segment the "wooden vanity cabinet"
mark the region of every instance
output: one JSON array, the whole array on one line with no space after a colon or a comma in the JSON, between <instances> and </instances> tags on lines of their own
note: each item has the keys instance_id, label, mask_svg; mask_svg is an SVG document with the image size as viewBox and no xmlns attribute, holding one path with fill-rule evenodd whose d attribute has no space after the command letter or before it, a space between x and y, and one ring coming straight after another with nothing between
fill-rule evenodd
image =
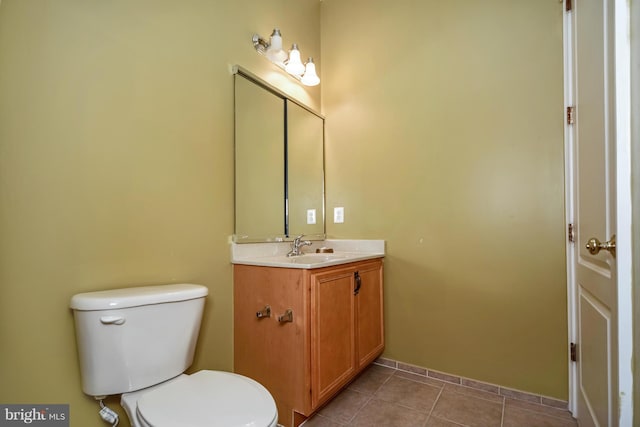
<instances>
[{"instance_id":1,"label":"wooden vanity cabinet","mask_svg":"<svg viewBox=\"0 0 640 427\"><path fill-rule=\"evenodd\" d=\"M270 391L277 403L280 423L285 426L297 426L339 391L363 369L377 358L384 350L383 307L383 264L381 258L316 269L297 269L241 265L234 265L234 371L259 381ZM294 314L291 322L277 320L290 309ZM256 315L267 306L270 308L270 317Z\"/></svg>"}]
</instances>

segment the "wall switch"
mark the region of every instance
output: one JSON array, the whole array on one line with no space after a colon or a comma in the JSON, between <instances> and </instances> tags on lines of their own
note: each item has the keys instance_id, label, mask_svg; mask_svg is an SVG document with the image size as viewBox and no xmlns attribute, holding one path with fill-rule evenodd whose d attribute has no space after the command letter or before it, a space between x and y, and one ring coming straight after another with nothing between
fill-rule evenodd
<instances>
[{"instance_id":1,"label":"wall switch","mask_svg":"<svg viewBox=\"0 0 640 427\"><path fill-rule=\"evenodd\" d=\"M316 210L314 209L308 209L307 212L307 224L316 224Z\"/></svg>"},{"instance_id":2,"label":"wall switch","mask_svg":"<svg viewBox=\"0 0 640 427\"><path fill-rule=\"evenodd\" d=\"M334 207L334 223L344 223L344 207Z\"/></svg>"}]
</instances>

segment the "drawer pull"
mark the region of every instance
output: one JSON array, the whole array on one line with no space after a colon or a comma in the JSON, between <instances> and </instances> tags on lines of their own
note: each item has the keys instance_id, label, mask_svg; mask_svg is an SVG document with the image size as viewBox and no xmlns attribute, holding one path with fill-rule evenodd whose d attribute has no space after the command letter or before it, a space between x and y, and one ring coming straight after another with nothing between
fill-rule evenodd
<instances>
[{"instance_id":1,"label":"drawer pull","mask_svg":"<svg viewBox=\"0 0 640 427\"><path fill-rule=\"evenodd\" d=\"M283 315L279 316L278 315L278 320L280 323L293 322L293 313L292 309L287 309Z\"/></svg>"},{"instance_id":2,"label":"drawer pull","mask_svg":"<svg viewBox=\"0 0 640 427\"><path fill-rule=\"evenodd\" d=\"M256 317L259 319L269 317L271 317L271 309L269 305L266 305L263 309L257 312L256 313Z\"/></svg>"}]
</instances>

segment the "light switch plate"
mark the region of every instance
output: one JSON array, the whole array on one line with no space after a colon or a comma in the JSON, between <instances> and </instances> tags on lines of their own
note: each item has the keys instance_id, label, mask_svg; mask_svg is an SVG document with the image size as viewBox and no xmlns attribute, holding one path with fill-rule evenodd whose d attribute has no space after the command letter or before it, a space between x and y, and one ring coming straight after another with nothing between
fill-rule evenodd
<instances>
[{"instance_id":1,"label":"light switch plate","mask_svg":"<svg viewBox=\"0 0 640 427\"><path fill-rule=\"evenodd\" d=\"M344 207L334 207L334 223L344 223Z\"/></svg>"}]
</instances>

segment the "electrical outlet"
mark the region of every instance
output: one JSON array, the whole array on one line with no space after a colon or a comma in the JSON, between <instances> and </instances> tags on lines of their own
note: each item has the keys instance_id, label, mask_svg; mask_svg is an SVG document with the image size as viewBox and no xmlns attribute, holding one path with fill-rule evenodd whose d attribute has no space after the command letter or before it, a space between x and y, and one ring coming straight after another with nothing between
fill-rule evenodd
<instances>
[{"instance_id":1,"label":"electrical outlet","mask_svg":"<svg viewBox=\"0 0 640 427\"><path fill-rule=\"evenodd\" d=\"M344 223L344 207L335 207L334 210L334 223Z\"/></svg>"},{"instance_id":2,"label":"electrical outlet","mask_svg":"<svg viewBox=\"0 0 640 427\"><path fill-rule=\"evenodd\" d=\"M314 209L308 209L307 212L307 224L316 224L316 210Z\"/></svg>"}]
</instances>

